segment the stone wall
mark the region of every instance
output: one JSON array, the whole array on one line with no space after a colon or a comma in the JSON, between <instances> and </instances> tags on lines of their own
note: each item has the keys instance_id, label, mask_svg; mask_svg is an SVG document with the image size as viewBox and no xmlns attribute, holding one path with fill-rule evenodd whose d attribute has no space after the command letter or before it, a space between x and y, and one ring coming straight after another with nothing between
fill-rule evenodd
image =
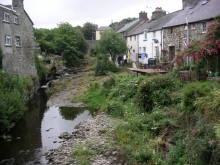
<instances>
[{"instance_id":1,"label":"stone wall","mask_svg":"<svg viewBox=\"0 0 220 165\"><path fill-rule=\"evenodd\" d=\"M15 24L13 19L13 15L10 16L10 21L11 37L12 44L10 49L12 49L12 52L7 51L3 49L4 58L3 59L3 70L4 70L9 73L16 74L17 74L23 77L24 76L36 76L36 70L34 60L34 51L37 45L35 42L33 27L33 24L23 7L23 0L13 0L14 8L15 12L14 15L18 16L19 22L18 24ZM15 43L15 39L16 37L20 37L20 46L16 46Z\"/></svg>"},{"instance_id":2,"label":"stone wall","mask_svg":"<svg viewBox=\"0 0 220 165\"><path fill-rule=\"evenodd\" d=\"M169 51L169 46L175 46L175 50L180 49L180 50L184 48L187 44L187 29L186 25L179 25L181 26L171 27L163 29L163 49L167 49L165 50ZM206 33L204 32L202 32L201 25L202 27L202 22L198 22L194 23L190 23L189 26L189 42L193 41L194 40L199 40L203 39ZM206 24L207 25L214 21L207 21Z\"/></svg>"}]
</instances>

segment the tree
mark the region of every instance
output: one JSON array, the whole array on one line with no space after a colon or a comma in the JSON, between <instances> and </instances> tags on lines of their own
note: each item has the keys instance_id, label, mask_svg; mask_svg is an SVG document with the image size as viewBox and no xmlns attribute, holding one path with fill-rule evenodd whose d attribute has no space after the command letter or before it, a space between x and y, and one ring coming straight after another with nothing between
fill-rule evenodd
<instances>
[{"instance_id":1,"label":"tree","mask_svg":"<svg viewBox=\"0 0 220 165\"><path fill-rule=\"evenodd\" d=\"M124 38L120 35L116 33L117 32L110 30L112 31L106 31L101 33L101 38L97 44L96 46L98 50L102 53L106 53L110 54L112 61L114 62L116 58L116 56L120 54L125 52L127 49L126 42Z\"/></svg>"},{"instance_id":2,"label":"tree","mask_svg":"<svg viewBox=\"0 0 220 165\"><path fill-rule=\"evenodd\" d=\"M52 30L46 29L41 28L39 29L34 29L34 34L36 38L36 40L39 45L41 49L41 51L46 52L46 54L48 54L55 53L54 49L54 45L53 40L54 42L55 29L50 29Z\"/></svg>"},{"instance_id":3,"label":"tree","mask_svg":"<svg viewBox=\"0 0 220 165\"><path fill-rule=\"evenodd\" d=\"M68 23L62 23L60 24L59 24L57 29L56 30L54 45L55 47L55 51L57 54L61 54L66 61L66 64L70 66L70 65L74 65L79 62L83 59L84 55L87 51L88 47L87 43L83 36L82 32L78 29L74 27Z\"/></svg>"},{"instance_id":4,"label":"tree","mask_svg":"<svg viewBox=\"0 0 220 165\"><path fill-rule=\"evenodd\" d=\"M87 22L83 24L82 31L86 40L94 40L95 38L95 34L94 36L95 32L95 31L98 27L98 25L88 22Z\"/></svg>"}]
</instances>

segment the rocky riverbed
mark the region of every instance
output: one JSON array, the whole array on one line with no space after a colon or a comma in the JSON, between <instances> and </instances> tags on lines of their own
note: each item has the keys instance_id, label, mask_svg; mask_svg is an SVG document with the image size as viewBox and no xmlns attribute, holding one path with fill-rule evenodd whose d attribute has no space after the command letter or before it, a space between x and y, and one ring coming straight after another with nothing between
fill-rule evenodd
<instances>
[{"instance_id":1,"label":"rocky riverbed","mask_svg":"<svg viewBox=\"0 0 220 165\"><path fill-rule=\"evenodd\" d=\"M123 159L120 159L120 154L117 149L118 149L113 140L114 135L113 131L117 125L122 122L120 120L111 118L111 117L104 113L102 113L97 115L94 119L85 121L79 124L75 127L76 131L72 132L72 134L65 132L58 137L63 140L63 141L60 147L56 149L50 150L50 152L46 153L46 158L48 161L47 165L53 165L57 164L64 165L81 164L102 165L113 164L117 165L124 164ZM47 106L73 106L80 107L85 105L82 103L72 103L71 100L73 97L83 93L86 89L89 83L89 78L85 79L85 72L79 72L81 74L69 75L59 80L58 85L53 84L55 89L61 88L52 95L48 101Z\"/></svg>"},{"instance_id":2,"label":"rocky riverbed","mask_svg":"<svg viewBox=\"0 0 220 165\"><path fill-rule=\"evenodd\" d=\"M51 151L47 153L46 158L48 161L48 165L60 164L61 165L81 164L82 162L93 165L103 165L112 164L119 165L123 163L123 159L118 159L120 155L117 150L117 148L112 140L113 136L113 131L117 125L122 121L115 119L113 119L109 116L104 113L102 113L98 115L92 120L88 120L81 123L76 126L76 131L72 132L72 134L65 133L61 134L59 138L62 138L64 141L62 145L58 148Z\"/></svg>"}]
</instances>

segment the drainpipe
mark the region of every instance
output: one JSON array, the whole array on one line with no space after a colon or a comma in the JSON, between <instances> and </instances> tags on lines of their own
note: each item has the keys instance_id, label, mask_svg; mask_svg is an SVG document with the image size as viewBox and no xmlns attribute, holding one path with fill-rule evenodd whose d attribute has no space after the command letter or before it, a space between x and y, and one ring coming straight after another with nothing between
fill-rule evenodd
<instances>
[{"instance_id":1,"label":"drainpipe","mask_svg":"<svg viewBox=\"0 0 220 165\"><path fill-rule=\"evenodd\" d=\"M186 20L187 32L187 46L189 43L189 29L188 20L186 16ZM187 55L187 64L189 64L189 57Z\"/></svg>"}]
</instances>

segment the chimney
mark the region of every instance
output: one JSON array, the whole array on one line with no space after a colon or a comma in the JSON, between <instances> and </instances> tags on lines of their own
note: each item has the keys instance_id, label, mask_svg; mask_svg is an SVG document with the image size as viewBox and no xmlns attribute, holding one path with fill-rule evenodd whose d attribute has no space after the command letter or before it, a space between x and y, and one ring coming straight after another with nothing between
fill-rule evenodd
<instances>
[{"instance_id":1,"label":"chimney","mask_svg":"<svg viewBox=\"0 0 220 165\"><path fill-rule=\"evenodd\" d=\"M150 19L154 20L159 18L165 15L166 15L166 11L162 10L162 7L157 7L153 13L152 11L152 18Z\"/></svg>"},{"instance_id":2,"label":"chimney","mask_svg":"<svg viewBox=\"0 0 220 165\"><path fill-rule=\"evenodd\" d=\"M126 24L131 22L133 21L129 18L126 19Z\"/></svg>"},{"instance_id":3,"label":"chimney","mask_svg":"<svg viewBox=\"0 0 220 165\"><path fill-rule=\"evenodd\" d=\"M17 8L24 9L23 0L12 0L12 2L13 8Z\"/></svg>"},{"instance_id":4,"label":"chimney","mask_svg":"<svg viewBox=\"0 0 220 165\"><path fill-rule=\"evenodd\" d=\"M149 20L147 16L147 12L146 14L144 10L142 13L142 10L139 14L139 21L144 21Z\"/></svg>"}]
</instances>

